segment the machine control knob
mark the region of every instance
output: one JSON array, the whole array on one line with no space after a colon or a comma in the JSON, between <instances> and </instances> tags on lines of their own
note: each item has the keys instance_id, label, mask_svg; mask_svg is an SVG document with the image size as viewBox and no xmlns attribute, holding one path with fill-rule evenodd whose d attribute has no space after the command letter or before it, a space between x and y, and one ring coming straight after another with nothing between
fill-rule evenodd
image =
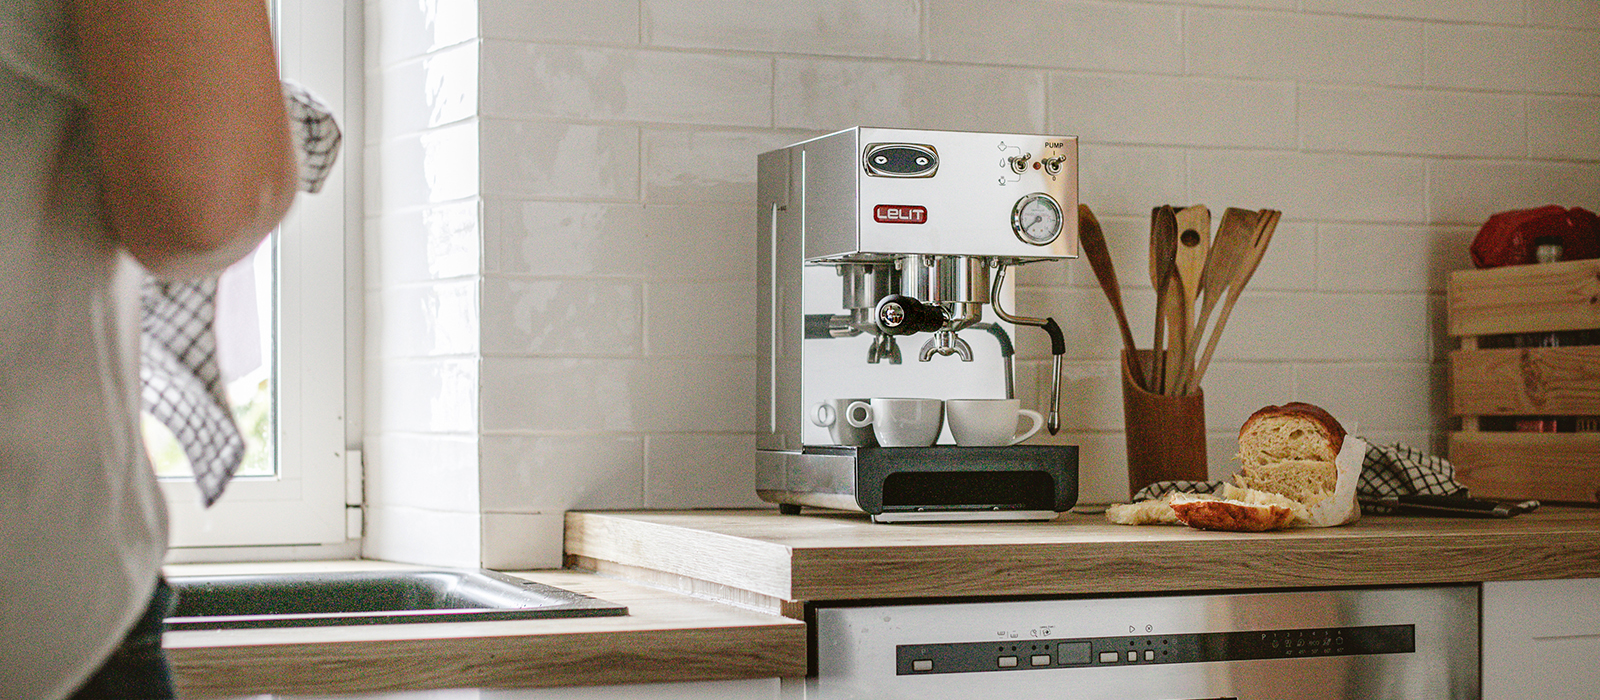
<instances>
[{"instance_id":1,"label":"machine control knob","mask_svg":"<svg viewBox=\"0 0 1600 700\"><path fill-rule=\"evenodd\" d=\"M1016 156L1011 156L1007 158L1011 170L1016 173L1021 174L1026 171L1028 163L1032 157L1032 153L1026 153Z\"/></svg>"},{"instance_id":2,"label":"machine control knob","mask_svg":"<svg viewBox=\"0 0 1600 700\"><path fill-rule=\"evenodd\" d=\"M1053 176L1059 174L1066 159L1065 156L1056 155L1043 158L1040 161L1046 174Z\"/></svg>"},{"instance_id":3,"label":"machine control knob","mask_svg":"<svg viewBox=\"0 0 1600 700\"><path fill-rule=\"evenodd\" d=\"M876 319L879 329L886 335L908 335L939 330L945 324L945 316L941 306L926 303L909 296L895 294L884 297L876 307Z\"/></svg>"}]
</instances>

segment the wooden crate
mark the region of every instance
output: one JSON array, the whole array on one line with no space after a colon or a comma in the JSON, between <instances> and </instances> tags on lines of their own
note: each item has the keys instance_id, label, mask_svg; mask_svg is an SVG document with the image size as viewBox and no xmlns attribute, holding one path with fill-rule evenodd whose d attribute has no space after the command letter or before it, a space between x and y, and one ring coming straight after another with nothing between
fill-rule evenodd
<instances>
[{"instance_id":1,"label":"wooden crate","mask_svg":"<svg viewBox=\"0 0 1600 700\"><path fill-rule=\"evenodd\" d=\"M1447 305L1449 335L1460 340L1460 348L1451 353L1449 379L1452 414L1461 417L1461 430L1449 435L1449 457L1456 467L1458 479L1480 497L1600 503L1600 432L1518 432L1489 430L1487 417L1535 416L1565 419L1600 417L1600 346L1480 348L1480 337L1600 329L1600 259L1453 272L1449 281Z\"/></svg>"}]
</instances>

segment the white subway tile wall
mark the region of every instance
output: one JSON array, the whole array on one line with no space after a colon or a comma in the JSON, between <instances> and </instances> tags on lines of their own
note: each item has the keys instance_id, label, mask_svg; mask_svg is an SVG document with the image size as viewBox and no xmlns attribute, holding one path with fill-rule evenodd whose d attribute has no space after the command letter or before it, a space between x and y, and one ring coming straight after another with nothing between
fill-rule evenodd
<instances>
[{"instance_id":1,"label":"white subway tile wall","mask_svg":"<svg viewBox=\"0 0 1600 700\"><path fill-rule=\"evenodd\" d=\"M369 0L368 348L369 497L381 512L370 520L368 553L407 561L444 558L559 565L561 511L578 508L759 506L753 494L755 155L851 125L1077 134L1081 140L1080 194L1103 221L1137 338L1148 339L1154 316L1146 247L1150 207L1164 203L1282 209L1285 215L1262 267L1233 314L1205 383L1212 474L1229 474L1236 426L1257 406L1297 399L1322 403L1365 436L1437 450L1449 425L1444 390L1443 285L1486 216L1541 204L1600 207L1600 4L1592 0L1170 0L805 0L783 3L724 0ZM1103 502L1126 496L1117 328L1086 263L1025 267L1018 310L1057 318L1069 330L1064 433L1048 440L1082 446L1082 501ZM1037 407L1047 397L1048 359L1042 339L1020 332L1020 395ZM465 534L456 550L432 537L406 542L422 520Z\"/></svg>"}]
</instances>

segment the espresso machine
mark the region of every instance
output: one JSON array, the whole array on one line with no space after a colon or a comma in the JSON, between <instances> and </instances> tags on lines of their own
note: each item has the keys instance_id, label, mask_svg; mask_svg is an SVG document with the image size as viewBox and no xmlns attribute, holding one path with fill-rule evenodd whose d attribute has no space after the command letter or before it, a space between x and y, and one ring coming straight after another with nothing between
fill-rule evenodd
<instances>
[{"instance_id":1,"label":"espresso machine","mask_svg":"<svg viewBox=\"0 0 1600 700\"><path fill-rule=\"evenodd\" d=\"M1048 421L1051 434L1059 429L1062 335L1055 320L1018 315L1009 271L1017 265L1058 263L1077 256L1077 137L855 127L761 154L758 161L758 495L790 515L814 507L869 513L876 522L947 520L1048 520L1073 507L1077 496L1078 449L1067 445L956 446L947 427L931 446L887 447L877 444L871 430L844 426L846 402L882 397L942 399L1014 398L1013 340L1018 333L1048 333L1055 358Z\"/></svg>"}]
</instances>

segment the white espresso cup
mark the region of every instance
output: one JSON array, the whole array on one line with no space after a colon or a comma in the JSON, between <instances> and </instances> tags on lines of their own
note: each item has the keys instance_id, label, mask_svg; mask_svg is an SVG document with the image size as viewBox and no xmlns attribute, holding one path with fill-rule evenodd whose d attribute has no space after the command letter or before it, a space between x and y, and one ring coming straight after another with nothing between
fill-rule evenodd
<instances>
[{"instance_id":1,"label":"white espresso cup","mask_svg":"<svg viewBox=\"0 0 1600 700\"><path fill-rule=\"evenodd\" d=\"M942 429L944 402L938 399L912 398L873 398L868 401L851 402L846 409L845 418L850 425L858 428L870 425L879 444L886 447L898 447L929 446L935 443Z\"/></svg>"},{"instance_id":2,"label":"white espresso cup","mask_svg":"<svg viewBox=\"0 0 1600 700\"><path fill-rule=\"evenodd\" d=\"M1005 446L1014 445L1031 437L1039 431L1045 421L1039 412L1021 408L1019 399L950 399L945 401L945 409L953 437L959 446ZM1031 426L1024 431L1018 432L1019 417L1031 420Z\"/></svg>"},{"instance_id":3,"label":"white espresso cup","mask_svg":"<svg viewBox=\"0 0 1600 700\"><path fill-rule=\"evenodd\" d=\"M856 402L864 402L868 399L850 398L836 398L826 400L813 406L809 417L811 422L819 427L827 428L834 444L844 446L876 446L877 442L873 430L868 426L851 426L844 417L849 405Z\"/></svg>"}]
</instances>

